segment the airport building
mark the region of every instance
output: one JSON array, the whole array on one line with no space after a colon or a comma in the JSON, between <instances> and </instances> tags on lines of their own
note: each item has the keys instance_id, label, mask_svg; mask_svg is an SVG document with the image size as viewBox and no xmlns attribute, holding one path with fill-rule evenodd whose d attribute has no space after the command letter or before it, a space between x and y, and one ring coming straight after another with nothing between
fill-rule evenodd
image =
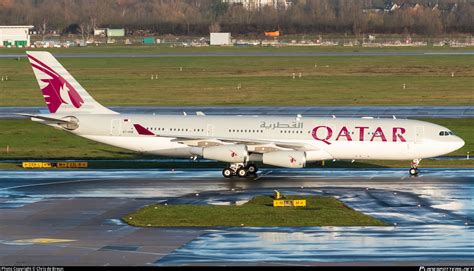
<instances>
[{"instance_id":1,"label":"airport building","mask_svg":"<svg viewBox=\"0 0 474 271\"><path fill-rule=\"evenodd\" d=\"M121 28L122 29L112 29L108 28L107 27L106 32L107 37L124 37L125 35L125 29Z\"/></svg>"},{"instance_id":2,"label":"airport building","mask_svg":"<svg viewBox=\"0 0 474 271\"><path fill-rule=\"evenodd\" d=\"M221 0L225 3L227 3L231 5L241 5L245 8L249 10L259 10L267 6L270 6L276 9L287 9L292 3L291 1L287 0Z\"/></svg>"},{"instance_id":3,"label":"airport building","mask_svg":"<svg viewBox=\"0 0 474 271\"><path fill-rule=\"evenodd\" d=\"M20 47L30 46L30 35L29 30L35 26L27 25L22 26L0 26L0 46L7 47L11 46Z\"/></svg>"},{"instance_id":4,"label":"airport building","mask_svg":"<svg viewBox=\"0 0 474 271\"><path fill-rule=\"evenodd\" d=\"M231 45L231 33L227 33L210 33L210 45Z\"/></svg>"}]
</instances>

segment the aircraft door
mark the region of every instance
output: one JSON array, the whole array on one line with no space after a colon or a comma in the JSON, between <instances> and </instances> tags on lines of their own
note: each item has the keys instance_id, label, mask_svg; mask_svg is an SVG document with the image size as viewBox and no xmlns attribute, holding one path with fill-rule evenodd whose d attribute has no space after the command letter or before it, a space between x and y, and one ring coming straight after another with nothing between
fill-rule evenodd
<instances>
[{"instance_id":1,"label":"aircraft door","mask_svg":"<svg viewBox=\"0 0 474 271\"><path fill-rule=\"evenodd\" d=\"M120 135L121 129L121 124L122 120L120 119L113 119L111 122L111 129L110 133L112 136L116 136Z\"/></svg>"},{"instance_id":2,"label":"aircraft door","mask_svg":"<svg viewBox=\"0 0 474 271\"><path fill-rule=\"evenodd\" d=\"M122 122L121 127L122 135L127 136L133 136L134 134L134 128L132 124L132 121L128 119L124 119Z\"/></svg>"},{"instance_id":3,"label":"aircraft door","mask_svg":"<svg viewBox=\"0 0 474 271\"><path fill-rule=\"evenodd\" d=\"M206 132L207 136L213 136L214 125L210 124L209 125L208 123Z\"/></svg>"}]
</instances>

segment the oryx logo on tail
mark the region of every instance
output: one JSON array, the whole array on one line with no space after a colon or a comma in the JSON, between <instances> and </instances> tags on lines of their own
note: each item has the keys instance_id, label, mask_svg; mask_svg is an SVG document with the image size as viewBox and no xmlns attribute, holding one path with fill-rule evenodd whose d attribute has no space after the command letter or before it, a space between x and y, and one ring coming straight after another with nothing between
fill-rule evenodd
<instances>
[{"instance_id":1,"label":"oryx logo on tail","mask_svg":"<svg viewBox=\"0 0 474 271\"><path fill-rule=\"evenodd\" d=\"M72 104L76 108L80 108L84 103L84 101L74 87L59 74L50 67L36 58L29 54L27 54L33 68L45 74L45 78L38 79L42 82L46 83L47 85L41 88L44 98L50 112L55 113L59 108L63 104Z\"/></svg>"}]
</instances>

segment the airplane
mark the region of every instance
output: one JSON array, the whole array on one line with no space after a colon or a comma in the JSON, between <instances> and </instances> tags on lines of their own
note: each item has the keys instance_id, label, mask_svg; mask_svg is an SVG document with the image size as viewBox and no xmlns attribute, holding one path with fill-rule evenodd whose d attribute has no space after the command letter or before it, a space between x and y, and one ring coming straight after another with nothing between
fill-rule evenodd
<instances>
[{"instance_id":1,"label":"airplane","mask_svg":"<svg viewBox=\"0 0 474 271\"><path fill-rule=\"evenodd\" d=\"M447 128L436 124L415 120L388 118L383 119L366 117L358 118L351 118L287 116L209 116L201 112L194 115L166 115L120 114L103 106L92 97L49 52L39 51L28 51L27 55L49 110L49 114L19 114L30 118L33 121L57 128L88 139L137 152L161 156L192 159L203 158L229 163L222 171L224 177L245 177L258 174L257 162L267 165L289 168L303 168L309 163L328 160L412 160L409 174L414 176L419 174L419 164L422 159L444 155L459 149L466 143Z\"/></svg>"}]
</instances>

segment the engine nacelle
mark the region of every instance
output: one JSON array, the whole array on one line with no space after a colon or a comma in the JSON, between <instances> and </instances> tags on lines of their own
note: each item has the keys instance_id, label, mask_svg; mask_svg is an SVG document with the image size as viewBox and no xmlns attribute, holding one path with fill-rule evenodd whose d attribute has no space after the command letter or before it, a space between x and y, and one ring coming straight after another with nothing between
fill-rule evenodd
<instances>
[{"instance_id":1,"label":"engine nacelle","mask_svg":"<svg viewBox=\"0 0 474 271\"><path fill-rule=\"evenodd\" d=\"M219 161L233 163L244 163L249 160L249 156L246 145L221 145L217 146L206 147L202 148L198 147L191 148L191 153L197 155L201 156L206 159L216 160Z\"/></svg>"},{"instance_id":2,"label":"engine nacelle","mask_svg":"<svg viewBox=\"0 0 474 271\"><path fill-rule=\"evenodd\" d=\"M305 152L306 156L306 161L308 162L319 161L328 160L332 160L333 158L329 153L323 150L319 150L315 151L307 151Z\"/></svg>"},{"instance_id":3,"label":"engine nacelle","mask_svg":"<svg viewBox=\"0 0 474 271\"><path fill-rule=\"evenodd\" d=\"M262 162L265 164L281 167L292 168L303 168L306 163L306 157L305 152L299 151L277 151L273 152L264 153L262 157Z\"/></svg>"}]
</instances>

